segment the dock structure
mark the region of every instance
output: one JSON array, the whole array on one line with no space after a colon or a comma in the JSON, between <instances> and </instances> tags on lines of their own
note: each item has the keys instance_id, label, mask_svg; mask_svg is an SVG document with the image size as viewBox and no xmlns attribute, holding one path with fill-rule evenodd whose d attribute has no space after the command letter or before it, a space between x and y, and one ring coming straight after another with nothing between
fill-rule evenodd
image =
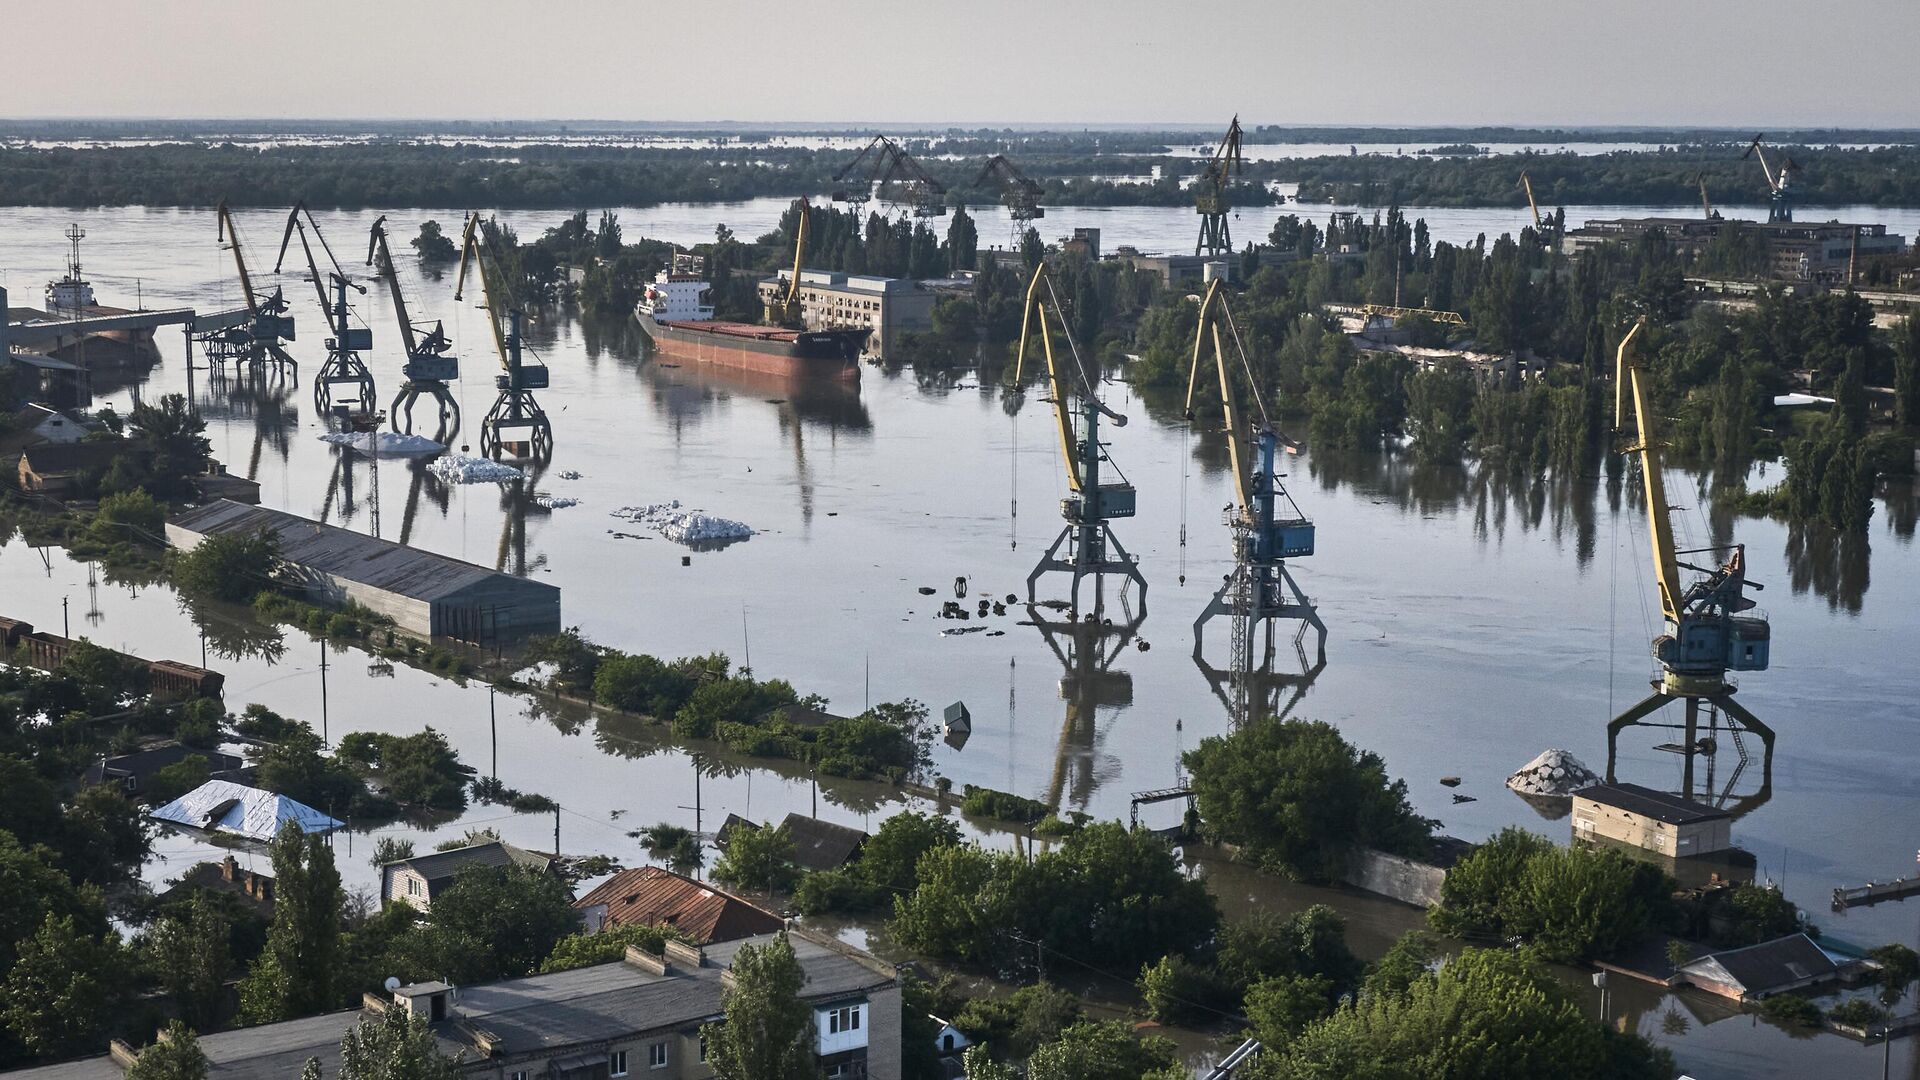
<instances>
[{"instance_id":1,"label":"dock structure","mask_svg":"<svg viewBox=\"0 0 1920 1080\"><path fill-rule=\"evenodd\" d=\"M1910 896L1920 895L1920 875L1882 883L1872 882L1860 886L1840 887L1833 890L1832 907L1834 911L1839 912L1851 907L1868 906L1887 900L1903 900Z\"/></svg>"},{"instance_id":2,"label":"dock structure","mask_svg":"<svg viewBox=\"0 0 1920 1080\"><path fill-rule=\"evenodd\" d=\"M8 340L15 345L32 345L50 342L60 343L84 336L135 333L169 325L193 325L197 317L193 308L177 308L157 310L120 310L95 306L88 314L75 317L56 315L29 308L8 308Z\"/></svg>"},{"instance_id":3,"label":"dock structure","mask_svg":"<svg viewBox=\"0 0 1920 1080\"><path fill-rule=\"evenodd\" d=\"M480 645L504 644L530 635L558 633L562 626L559 588L281 511L222 499L178 515L165 525L169 544L188 552L212 535L269 533L277 539L284 567L318 602L335 605L352 601L393 620L394 629L419 638L443 637Z\"/></svg>"}]
</instances>

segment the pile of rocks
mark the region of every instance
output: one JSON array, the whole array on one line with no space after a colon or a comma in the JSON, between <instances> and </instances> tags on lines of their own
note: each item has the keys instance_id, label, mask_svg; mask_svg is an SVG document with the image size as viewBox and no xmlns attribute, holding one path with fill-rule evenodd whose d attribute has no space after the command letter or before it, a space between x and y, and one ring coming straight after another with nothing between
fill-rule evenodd
<instances>
[{"instance_id":1,"label":"pile of rocks","mask_svg":"<svg viewBox=\"0 0 1920 1080\"><path fill-rule=\"evenodd\" d=\"M1601 778L1566 750L1549 748L1509 777L1505 783L1508 788L1522 795L1549 797L1569 797L1577 791L1600 782Z\"/></svg>"}]
</instances>

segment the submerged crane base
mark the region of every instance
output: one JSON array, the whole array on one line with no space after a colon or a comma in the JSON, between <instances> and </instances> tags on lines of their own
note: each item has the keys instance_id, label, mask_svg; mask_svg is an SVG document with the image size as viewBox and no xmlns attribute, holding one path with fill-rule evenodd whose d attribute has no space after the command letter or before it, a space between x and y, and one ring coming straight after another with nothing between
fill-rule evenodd
<instances>
[{"instance_id":1,"label":"submerged crane base","mask_svg":"<svg viewBox=\"0 0 1920 1080\"><path fill-rule=\"evenodd\" d=\"M396 431L406 434L413 433L413 411L421 396L431 397L437 403L438 423L435 440L446 444L459 433L461 410L445 382L431 381L416 382L408 381L403 384L393 400L389 413Z\"/></svg>"},{"instance_id":2,"label":"submerged crane base","mask_svg":"<svg viewBox=\"0 0 1920 1080\"><path fill-rule=\"evenodd\" d=\"M1029 604L1035 603L1037 583L1042 576L1051 572L1071 573L1072 579L1069 600L1072 610L1079 610L1079 592L1082 580L1090 575L1095 578L1096 592L1094 610L1099 612L1104 606L1102 583L1108 574L1122 577L1137 585L1139 590L1139 618L1145 618L1147 582L1134 559L1123 548L1106 521L1094 523L1069 523L1046 550L1027 579ZM1059 549L1071 540L1073 547L1073 558L1058 558Z\"/></svg>"},{"instance_id":3,"label":"submerged crane base","mask_svg":"<svg viewBox=\"0 0 1920 1080\"><path fill-rule=\"evenodd\" d=\"M523 391L503 391L482 422L480 444L484 455L497 460L511 447L515 447L514 456L544 462L551 458L554 443L551 422L529 392ZM502 432L523 432L526 437L519 439L504 438Z\"/></svg>"},{"instance_id":4,"label":"submerged crane base","mask_svg":"<svg viewBox=\"0 0 1920 1080\"><path fill-rule=\"evenodd\" d=\"M376 404L376 390L373 376L356 354L332 353L315 376L313 393L316 409L323 415L333 414L337 403L342 405L350 403L359 405L363 411L372 411ZM352 397L340 394L341 388L352 388Z\"/></svg>"},{"instance_id":5,"label":"submerged crane base","mask_svg":"<svg viewBox=\"0 0 1920 1080\"><path fill-rule=\"evenodd\" d=\"M1683 730L1683 741L1674 751L1684 756L1682 787L1686 798L1692 799L1695 788L1695 757L1712 757L1718 752L1717 740L1699 738L1700 716L1703 705L1726 718L1726 728L1742 758L1727 783L1728 792L1746 764L1747 754L1739 743L1740 731L1751 731L1762 740L1762 784L1756 793L1734 799L1732 811L1737 818L1770 800L1775 731L1733 699L1733 687L1722 682L1714 691L1689 694L1669 691L1662 682L1654 682L1654 692L1613 719L1608 726L1608 758L1606 776L1608 783L1616 782L1617 739L1621 731L1630 726L1674 727ZM1648 723L1645 719L1676 700L1685 704L1685 720L1679 724ZM1712 785L1710 768L1708 786Z\"/></svg>"},{"instance_id":6,"label":"submerged crane base","mask_svg":"<svg viewBox=\"0 0 1920 1080\"><path fill-rule=\"evenodd\" d=\"M1329 631L1312 604L1284 566L1280 563L1269 573L1256 575L1245 586L1249 602L1241 602L1242 584L1235 579L1240 575L1229 575L1194 622L1194 660L1202 660L1205 625L1211 620L1222 615L1252 621L1247 629L1250 636L1255 624L1263 624L1266 631L1265 657L1269 664L1275 655L1273 625L1283 620L1302 623L1294 635L1298 649L1308 627L1317 631L1317 664L1326 664L1326 643ZM1257 592L1268 593L1264 600L1255 596ZM1304 664L1304 648L1300 648Z\"/></svg>"}]
</instances>

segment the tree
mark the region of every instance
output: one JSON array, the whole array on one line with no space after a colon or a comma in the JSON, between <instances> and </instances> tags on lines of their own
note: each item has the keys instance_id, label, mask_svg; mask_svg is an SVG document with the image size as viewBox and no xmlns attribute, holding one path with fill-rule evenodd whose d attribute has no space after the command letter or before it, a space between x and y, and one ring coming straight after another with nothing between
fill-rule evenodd
<instances>
[{"instance_id":1,"label":"tree","mask_svg":"<svg viewBox=\"0 0 1920 1080\"><path fill-rule=\"evenodd\" d=\"M421 224L418 235L409 242L423 262L443 262L457 259L460 253L454 241L445 235L439 223L435 220L429 219Z\"/></svg>"},{"instance_id":2,"label":"tree","mask_svg":"<svg viewBox=\"0 0 1920 1080\"><path fill-rule=\"evenodd\" d=\"M1242 845L1265 865L1296 878L1333 880L1345 872L1347 855L1354 847L1371 847L1414 856L1425 855L1433 823L1413 813L1404 781L1390 780L1379 756L1350 746L1330 724L1270 717L1251 723L1226 736L1208 738L1184 757L1201 817L1218 837Z\"/></svg>"},{"instance_id":3,"label":"tree","mask_svg":"<svg viewBox=\"0 0 1920 1080\"><path fill-rule=\"evenodd\" d=\"M1127 1022L1116 1020L1079 1023L1066 1029L1058 1040L1040 1046L1027 1061L1027 1080L1141 1080L1179 1065L1174 1042L1162 1036L1138 1037Z\"/></svg>"},{"instance_id":4,"label":"tree","mask_svg":"<svg viewBox=\"0 0 1920 1080\"><path fill-rule=\"evenodd\" d=\"M398 1007L388 1007L381 1016L364 1018L342 1037L338 1080L456 1080L461 1074L457 1059L440 1054L435 1036L427 1022Z\"/></svg>"},{"instance_id":5,"label":"tree","mask_svg":"<svg viewBox=\"0 0 1920 1080\"><path fill-rule=\"evenodd\" d=\"M420 977L438 977L461 984L532 974L549 957L561 940L578 930L578 921L567 886L558 876L530 866L467 866L434 900L425 930L400 944L410 972Z\"/></svg>"},{"instance_id":6,"label":"tree","mask_svg":"<svg viewBox=\"0 0 1920 1080\"><path fill-rule=\"evenodd\" d=\"M256 783L260 787L330 813L345 809L364 789L360 781L338 761L323 754L323 745L318 735L303 723L288 730L261 751L257 761Z\"/></svg>"},{"instance_id":7,"label":"tree","mask_svg":"<svg viewBox=\"0 0 1920 1080\"><path fill-rule=\"evenodd\" d=\"M1674 884L1660 869L1613 851L1578 847L1563 848L1511 827L1461 860L1447 875L1440 905L1429 911L1429 924L1446 934L1520 938L1536 944L1549 959L1566 960L1607 956L1669 918Z\"/></svg>"},{"instance_id":8,"label":"tree","mask_svg":"<svg viewBox=\"0 0 1920 1080\"><path fill-rule=\"evenodd\" d=\"M68 807L63 823L65 859L68 868L78 879L104 888L134 880L151 847L152 828L142 809L110 785L99 785L82 790Z\"/></svg>"},{"instance_id":9,"label":"tree","mask_svg":"<svg viewBox=\"0 0 1920 1080\"><path fill-rule=\"evenodd\" d=\"M736 828L728 832L726 849L711 872L716 880L745 889L762 889L770 893L791 888L798 876L793 840L784 823L777 827L767 823L758 828Z\"/></svg>"},{"instance_id":10,"label":"tree","mask_svg":"<svg viewBox=\"0 0 1920 1080\"><path fill-rule=\"evenodd\" d=\"M71 915L48 916L34 935L18 944L18 958L6 978L0 1019L31 1051L42 1056L64 1055L94 1046L117 1014L121 1003L131 991L130 965L124 959L117 937L86 932Z\"/></svg>"},{"instance_id":11,"label":"tree","mask_svg":"<svg viewBox=\"0 0 1920 1080\"><path fill-rule=\"evenodd\" d=\"M189 754L177 761L157 770L149 777L145 787L145 793L154 803L163 805L206 783L210 775L208 758L198 754Z\"/></svg>"},{"instance_id":12,"label":"tree","mask_svg":"<svg viewBox=\"0 0 1920 1080\"><path fill-rule=\"evenodd\" d=\"M1635 1034L1620 1034L1590 1020L1572 991L1527 953L1467 949L1432 975L1419 976L1403 994L1364 995L1307 1028L1281 1052L1264 1054L1248 1074L1255 1080L1331 1080L1360 1077L1370 1080L1416 1080L1427 1077L1553 1077L1571 1080L1667 1080L1675 1071L1670 1057Z\"/></svg>"},{"instance_id":13,"label":"tree","mask_svg":"<svg viewBox=\"0 0 1920 1080\"><path fill-rule=\"evenodd\" d=\"M389 863L407 860L414 857L415 849L411 840L392 837L382 837L377 841L370 863L378 871Z\"/></svg>"},{"instance_id":14,"label":"tree","mask_svg":"<svg viewBox=\"0 0 1920 1080\"><path fill-rule=\"evenodd\" d=\"M704 862L705 852L699 836L684 827L667 823L660 823L637 831L639 836L651 856L667 863L669 867L677 872L699 867Z\"/></svg>"},{"instance_id":15,"label":"tree","mask_svg":"<svg viewBox=\"0 0 1920 1080\"><path fill-rule=\"evenodd\" d=\"M1042 982L1024 986L1004 997L985 996L968 999L954 1014L953 1023L975 1043L984 1044L989 1052L1004 1060L1025 1060L1041 1045L1058 1039L1063 1031L1084 1019L1079 999L1071 993L1048 983Z\"/></svg>"},{"instance_id":16,"label":"tree","mask_svg":"<svg viewBox=\"0 0 1920 1080\"><path fill-rule=\"evenodd\" d=\"M280 550L277 536L263 529L254 533L221 533L207 536L189 552L172 554L173 581L181 591L200 598L236 602L246 601L273 584L273 572L279 563Z\"/></svg>"},{"instance_id":17,"label":"tree","mask_svg":"<svg viewBox=\"0 0 1920 1080\"><path fill-rule=\"evenodd\" d=\"M45 845L22 846L12 833L0 828L0 896L8 898L0 906L0 971L12 970L18 958L18 946L53 917L72 917L91 932L103 932L106 928L105 908L98 889L76 883L59 865L58 855ZM6 793L5 774L0 771L0 798Z\"/></svg>"},{"instance_id":18,"label":"tree","mask_svg":"<svg viewBox=\"0 0 1920 1080\"><path fill-rule=\"evenodd\" d=\"M1437 952L1437 944L1429 934L1419 930L1411 930L1398 939L1376 963L1368 974L1362 987L1363 994L1374 996L1399 996L1419 978L1428 974Z\"/></svg>"},{"instance_id":19,"label":"tree","mask_svg":"<svg viewBox=\"0 0 1920 1080\"><path fill-rule=\"evenodd\" d=\"M983 1046L976 1045L967 1047L963 1054L963 1074L966 1080L1020 1080L1021 1075L1018 1070L1009 1065L994 1060Z\"/></svg>"},{"instance_id":20,"label":"tree","mask_svg":"<svg viewBox=\"0 0 1920 1080\"><path fill-rule=\"evenodd\" d=\"M338 980L341 957L341 914L344 896L330 846L320 834L305 834L296 822L287 821L272 846L272 860L275 879L275 909L265 950L241 987L242 1013L251 1023L263 1023L313 1014L335 1006L342 995Z\"/></svg>"},{"instance_id":21,"label":"tree","mask_svg":"<svg viewBox=\"0 0 1920 1080\"><path fill-rule=\"evenodd\" d=\"M1295 975L1270 978L1254 984L1247 992L1244 1009L1251 1023L1252 1036L1261 1040L1263 1047L1283 1048L1313 1023L1328 1015L1332 1009L1333 983L1324 977Z\"/></svg>"},{"instance_id":22,"label":"tree","mask_svg":"<svg viewBox=\"0 0 1920 1080\"><path fill-rule=\"evenodd\" d=\"M208 1029L218 1025L225 996L225 981L231 967L231 924L221 907L207 890L195 890L187 904L162 916L146 939L146 949L163 989L175 999L184 1020L196 1029Z\"/></svg>"},{"instance_id":23,"label":"tree","mask_svg":"<svg viewBox=\"0 0 1920 1080\"><path fill-rule=\"evenodd\" d=\"M1233 995L1218 972L1177 955L1169 955L1143 968L1135 986L1149 1016L1158 1021L1173 1023L1203 1023L1233 1004Z\"/></svg>"},{"instance_id":24,"label":"tree","mask_svg":"<svg viewBox=\"0 0 1920 1080\"><path fill-rule=\"evenodd\" d=\"M974 269L977 263L978 233L976 224L964 207L956 207L951 219L945 244L950 271L969 270Z\"/></svg>"},{"instance_id":25,"label":"tree","mask_svg":"<svg viewBox=\"0 0 1920 1080\"><path fill-rule=\"evenodd\" d=\"M870 885L891 894L910 893L916 884L916 867L926 852L935 848L960 844L960 835L958 824L949 818L909 810L888 817L862 847L859 860L854 865L860 876Z\"/></svg>"},{"instance_id":26,"label":"tree","mask_svg":"<svg viewBox=\"0 0 1920 1080\"><path fill-rule=\"evenodd\" d=\"M143 402L134 406L126 421L132 437L146 441L154 450L150 482L156 493L163 495L186 492L185 478L205 473L211 458L211 443L205 438L206 422L190 405L184 394L166 394L156 403Z\"/></svg>"},{"instance_id":27,"label":"tree","mask_svg":"<svg viewBox=\"0 0 1920 1080\"><path fill-rule=\"evenodd\" d=\"M200 1047L194 1031L180 1020L172 1020L154 1042L142 1050L126 1072L126 1080L206 1080L210 1062Z\"/></svg>"},{"instance_id":28,"label":"tree","mask_svg":"<svg viewBox=\"0 0 1920 1080\"><path fill-rule=\"evenodd\" d=\"M466 806L466 773L445 737L430 726L410 736L382 736L377 740L380 777L393 797L406 804L442 810L460 810Z\"/></svg>"},{"instance_id":29,"label":"tree","mask_svg":"<svg viewBox=\"0 0 1920 1080\"><path fill-rule=\"evenodd\" d=\"M708 1062L720 1080L810 1080L816 1073L809 1041L812 1025L811 1011L799 995L808 980L784 932L763 946L743 945L736 953L731 966L734 981L722 992L723 1021L707 1025L701 1030L708 1046Z\"/></svg>"},{"instance_id":30,"label":"tree","mask_svg":"<svg viewBox=\"0 0 1920 1080\"><path fill-rule=\"evenodd\" d=\"M1896 943L1879 947L1869 951L1868 958L1880 965L1878 980L1881 986L1881 999L1889 1008L1898 1003L1916 979L1920 979L1920 956L1911 947Z\"/></svg>"},{"instance_id":31,"label":"tree","mask_svg":"<svg viewBox=\"0 0 1920 1080\"><path fill-rule=\"evenodd\" d=\"M164 527L165 507L142 489L112 493L101 499L88 531L102 543L132 542L143 543L158 547L165 546Z\"/></svg>"}]
</instances>

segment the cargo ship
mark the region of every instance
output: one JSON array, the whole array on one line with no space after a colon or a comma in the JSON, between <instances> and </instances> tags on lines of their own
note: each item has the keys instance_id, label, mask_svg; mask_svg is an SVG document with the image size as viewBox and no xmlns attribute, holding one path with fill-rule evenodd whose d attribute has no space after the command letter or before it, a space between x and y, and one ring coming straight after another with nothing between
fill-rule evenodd
<instances>
[{"instance_id":1,"label":"cargo ship","mask_svg":"<svg viewBox=\"0 0 1920 1080\"><path fill-rule=\"evenodd\" d=\"M778 375L813 375L845 379L859 379L859 358L871 331L864 327L804 329L714 319L714 306L703 301L710 287L685 256L677 256L674 268L660 272L636 305L637 319L661 357Z\"/></svg>"}]
</instances>

